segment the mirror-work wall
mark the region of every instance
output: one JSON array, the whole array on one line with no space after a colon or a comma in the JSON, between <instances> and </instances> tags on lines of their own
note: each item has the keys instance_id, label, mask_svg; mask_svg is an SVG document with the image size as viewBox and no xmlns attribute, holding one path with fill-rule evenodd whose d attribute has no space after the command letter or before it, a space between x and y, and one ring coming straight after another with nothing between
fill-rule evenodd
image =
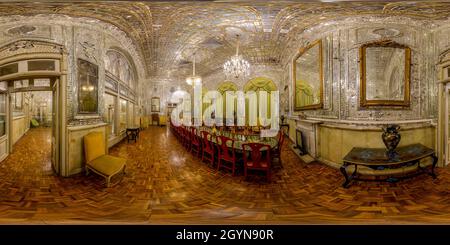
<instances>
[{"instance_id":1,"label":"mirror-work wall","mask_svg":"<svg viewBox=\"0 0 450 245\"><path fill-rule=\"evenodd\" d=\"M313 26L310 30L299 33L292 48L292 56L285 62L281 85L288 87L289 99L288 113L283 112L283 106L280 114L288 114L290 129L289 136L294 141L296 137L296 130L300 130L304 135L309 154L318 160L336 167L341 165L343 157L354 147L385 148L381 137L381 128L383 124L395 122L401 125L401 137L400 146L419 142L438 151L437 135L438 99L437 72L435 66L438 62L439 53L448 48L449 44L434 46L434 42L441 42L436 34L440 31L433 33L426 26L402 19L390 20L383 18L373 17L331 22L326 25ZM312 105L313 86L310 85L319 79L318 64L323 66L322 74L323 84L322 94L323 103L321 107L309 109L301 106ZM308 58L304 50L309 50L320 40L322 47L322 56L317 55L318 51L309 52L316 58ZM313 67L315 74L308 72L308 67Z\"/></svg>"},{"instance_id":2,"label":"mirror-work wall","mask_svg":"<svg viewBox=\"0 0 450 245\"><path fill-rule=\"evenodd\" d=\"M382 19L374 19L369 23L363 23L367 20L360 20L364 25L342 21L331 25L318 27L307 35L299 35L293 54L284 67L284 74L282 84L290 85L289 115L294 116L304 116L314 118L336 120L366 120L371 121L428 119L437 117L437 99L433 96L437 93L435 65L436 61L431 54L437 52L428 48L428 43L433 42L432 35L423 35L420 25L416 28L406 24L387 23ZM293 65L301 49L308 46L320 39L322 43L323 89L323 108L311 110L296 110L296 103L302 103L296 96L295 86L293 76L294 70ZM407 108L402 108L386 106L382 108L361 106L361 91L360 50L363 45L381 40L390 40L408 49L395 49L370 47L366 50L366 81L368 81L366 88L367 101L398 101L404 101L408 93L410 98ZM409 81L406 81L406 59L410 59ZM335 28L338 26L346 26L345 29ZM409 83L409 93L406 88Z\"/></svg>"},{"instance_id":3,"label":"mirror-work wall","mask_svg":"<svg viewBox=\"0 0 450 245\"><path fill-rule=\"evenodd\" d=\"M59 59L58 68L62 75L58 74L58 86L57 90L62 102L61 108L58 112L62 119L61 129L57 135L60 148L61 175L68 176L81 172L84 168L82 141L84 135L94 131L102 133L108 146L118 142L125 136L125 128L138 125L143 92L140 88L144 74L143 58L127 35L111 25L101 21L87 18L75 18L61 15L47 16L30 16L2 17L0 41L1 59L25 56L29 59ZM46 62L31 62L27 67L34 70L55 70L54 64ZM26 100L18 95L14 95L14 110L18 111ZM1 69L0 73L16 71L16 67L11 66ZM110 136L116 136L113 143ZM117 53L107 52L114 49ZM119 52L123 57L116 56Z\"/></svg>"}]
</instances>

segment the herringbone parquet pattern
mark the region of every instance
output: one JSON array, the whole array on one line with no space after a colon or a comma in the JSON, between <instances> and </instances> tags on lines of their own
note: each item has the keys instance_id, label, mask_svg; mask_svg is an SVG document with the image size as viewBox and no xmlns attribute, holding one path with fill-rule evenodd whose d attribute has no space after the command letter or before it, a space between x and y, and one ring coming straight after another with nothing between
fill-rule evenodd
<instances>
[{"instance_id":1,"label":"herringbone parquet pattern","mask_svg":"<svg viewBox=\"0 0 450 245\"><path fill-rule=\"evenodd\" d=\"M354 183L349 189L342 189L341 184L343 179L338 170L317 163L308 165L303 165L286 144L282 153L284 167L275 172L271 183L256 179L246 181L241 175L233 177L229 174L212 169L187 152L166 128L152 127L142 132L137 143L121 143L111 149L111 154L129 159L127 175L120 179L120 183L110 188L104 188L103 178L92 174L87 177L82 174L67 178L53 176L50 166L50 131L45 129L33 129L17 143L13 154L0 164L0 223L7 223L196 223L382 223L450 223L450 169L439 167L437 181L425 175L394 184L371 182Z\"/></svg>"}]
</instances>

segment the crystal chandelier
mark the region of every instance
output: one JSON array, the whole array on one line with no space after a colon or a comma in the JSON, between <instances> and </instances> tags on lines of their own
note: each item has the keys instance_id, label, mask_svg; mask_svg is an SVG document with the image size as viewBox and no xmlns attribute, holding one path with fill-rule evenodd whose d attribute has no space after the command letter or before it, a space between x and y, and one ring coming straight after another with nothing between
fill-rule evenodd
<instances>
[{"instance_id":1,"label":"crystal chandelier","mask_svg":"<svg viewBox=\"0 0 450 245\"><path fill-rule=\"evenodd\" d=\"M194 53L193 64L193 75L191 76L186 78L186 83L192 86L193 85L200 85L202 81L202 80L200 76L196 76L195 73L195 55Z\"/></svg>"},{"instance_id":2,"label":"crystal chandelier","mask_svg":"<svg viewBox=\"0 0 450 245\"><path fill-rule=\"evenodd\" d=\"M242 55L239 55L239 35L237 35L237 39L236 54L232 56L230 60L226 61L223 66L224 72L227 78L229 79L234 78L236 79L245 77L249 75L250 70L250 66L249 62L244 59Z\"/></svg>"}]
</instances>

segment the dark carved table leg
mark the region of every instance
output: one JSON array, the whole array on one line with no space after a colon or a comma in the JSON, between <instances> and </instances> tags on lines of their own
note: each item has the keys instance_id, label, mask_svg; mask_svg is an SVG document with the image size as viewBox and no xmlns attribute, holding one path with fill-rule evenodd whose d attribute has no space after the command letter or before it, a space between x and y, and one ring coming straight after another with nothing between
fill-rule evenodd
<instances>
[{"instance_id":1,"label":"dark carved table leg","mask_svg":"<svg viewBox=\"0 0 450 245\"><path fill-rule=\"evenodd\" d=\"M417 161L418 165L418 167L422 172L426 173L431 176L432 176L433 179L436 179L437 177L434 171L435 168L437 164L438 159L434 154L432 155L431 156L433 160L432 167L431 166L431 171L426 171L428 170L420 165L420 160Z\"/></svg>"},{"instance_id":2,"label":"dark carved table leg","mask_svg":"<svg viewBox=\"0 0 450 245\"><path fill-rule=\"evenodd\" d=\"M433 162L431 170L431 175L435 180L437 177L435 173L434 170L437 164L438 159L434 154L430 156L433 158Z\"/></svg>"},{"instance_id":3,"label":"dark carved table leg","mask_svg":"<svg viewBox=\"0 0 450 245\"><path fill-rule=\"evenodd\" d=\"M348 184L350 183L350 179L347 173L346 169L348 165L348 163L344 162L344 163L340 168L341 173L343 174L345 178L345 182L341 185L345 188L348 188Z\"/></svg>"},{"instance_id":4,"label":"dark carved table leg","mask_svg":"<svg viewBox=\"0 0 450 245\"><path fill-rule=\"evenodd\" d=\"M356 177L357 171L357 166L359 165L354 165L354 171L351 176L350 179L350 180Z\"/></svg>"}]
</instances>

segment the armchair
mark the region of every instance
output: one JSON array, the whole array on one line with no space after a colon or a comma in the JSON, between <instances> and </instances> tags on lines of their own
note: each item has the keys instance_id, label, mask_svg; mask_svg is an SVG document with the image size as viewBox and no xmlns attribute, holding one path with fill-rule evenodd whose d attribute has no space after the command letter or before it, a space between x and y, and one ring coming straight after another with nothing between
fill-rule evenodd
<instances>
[{"instance_id":1,"label":"armchair","mask_svg":"<svg viewBox=\"0 0 450 245\"><path fill-rule=\"evenodd\" d=\"M98 132L92 132L84 136L84 145L86 165L85 164L86 175L88 175L90 170L106 179L106 186L109 187L111 178L117 174L121 172L125 173L126 163L126 159L121 158L112 156L106 154L105 145L105 141L102 133Z\"/></svg>"}]
</instances>

